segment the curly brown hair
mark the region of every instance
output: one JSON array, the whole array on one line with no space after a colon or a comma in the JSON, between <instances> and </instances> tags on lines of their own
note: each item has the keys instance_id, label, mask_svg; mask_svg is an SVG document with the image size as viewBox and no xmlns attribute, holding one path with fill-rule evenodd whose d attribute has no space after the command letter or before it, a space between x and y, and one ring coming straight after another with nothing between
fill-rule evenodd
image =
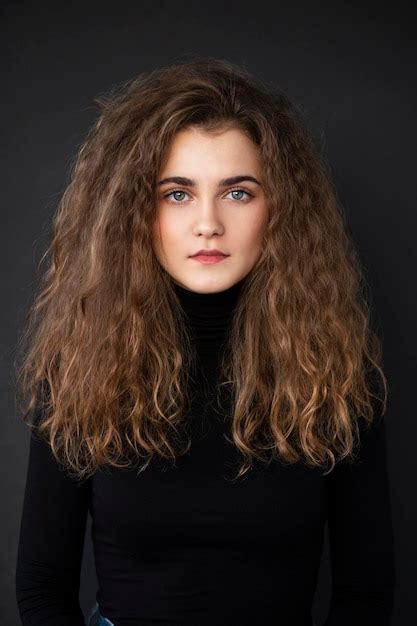
<instances>
[{"instance_id":1,"label":"curly brown hair","mask_svg":"<svg viewBox=\"0 0 417 626\"><path fill-rule=\"evenodd\" d=\"M23 420L48 441L54 454L74 477L87 478L102 464L129 468L133 460L142 459L141 472L155 455L172 460L189 450L191 439L185 439L189 373L196 354L170 277L156 261L151 233L155 218L156 179L173 138L180 129L192 127L207 131L234 127L248 132L260 151L270 214L261 255L245 281L234 316L218 387L229 384L232 394L231 439L244 457L237 478L250 470L254 457L268 462L276 455L289 464L301 460L330 472L339 460L354 456L360 415L369 426L375 416L376 373L386 389L381 343L370 323L369 291L326 163L298 109L279 89L252 76L245 68L213 57L198 57L142 74L94 100L100 111L71 165L71 175L54 217L52 238L38 265L48 262L19 341L23 361L17 367L17 386Z\"/></svg>"}]
</instances>

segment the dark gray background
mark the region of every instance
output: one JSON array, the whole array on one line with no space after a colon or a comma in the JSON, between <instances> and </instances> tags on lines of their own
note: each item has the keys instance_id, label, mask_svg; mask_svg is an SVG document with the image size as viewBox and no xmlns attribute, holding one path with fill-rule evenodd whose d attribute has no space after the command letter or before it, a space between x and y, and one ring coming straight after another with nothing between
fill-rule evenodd
<instances>
[{"instance_id":1,"label":"dark gray background","mask_svg":"<svg viewBox=\"0 0 417 626\"><path fill-rule=\"evenodd\" d=\"M67 181L69 163L96 114L91 99L140 72L197 54L207 54L243 64L254 73L284 90L304 112L332 167L333 176L371 288L377 322L383 335L386 371L390 384L388 443L398 571L398 587L392 625L406 625L413 614L416 588L416 434L414 395L416 364L415 234L416 220L415 185L416 181L415 132L416 97L414 75L416 64L415 27L407 4L358 3L356 8L344 3L305 3L225 2L200 6L191 2L116 2L53 3L2 2L2 104L1 265L3 301L1 309L1 411L0 458L2 482L0 613L1 625L20 625L14 595L15 561L27 462L29 432L17 414L14 400L13 363L17 338L35 287L36 266L49 236L51 219ZM86 612L94 602L95 578L89 519L81 581L81 605ZM326 539L315 607L315 618L320 625L326 611L331 587Z\"/></svg>"}]
</instances>

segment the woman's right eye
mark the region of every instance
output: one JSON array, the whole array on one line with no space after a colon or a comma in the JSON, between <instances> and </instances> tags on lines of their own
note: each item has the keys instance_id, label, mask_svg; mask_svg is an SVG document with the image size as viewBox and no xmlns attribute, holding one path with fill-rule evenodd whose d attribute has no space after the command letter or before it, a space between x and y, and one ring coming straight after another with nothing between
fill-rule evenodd
<instances>
[{"instance_id":1,"label":"woman's right eye","mask_svg":"<svg viewBox=\"0 0 417 626\"><path fill-rule=\"evenodd\" d=\"M182 190L174 190L163 196L166 198L170 198L172 195L174 198L174 194L187 194L188 193ZM176 203L181 203L181 199L176 198L175 200L171 199L169 199L169 202Z\"/></svg>"}]
</instances>

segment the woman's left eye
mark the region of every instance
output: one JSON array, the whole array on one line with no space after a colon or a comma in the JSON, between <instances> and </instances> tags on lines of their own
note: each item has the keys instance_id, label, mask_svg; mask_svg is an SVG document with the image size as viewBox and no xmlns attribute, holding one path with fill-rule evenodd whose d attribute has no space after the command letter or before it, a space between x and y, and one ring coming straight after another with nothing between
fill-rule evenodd
<instances>
[{"instance_id":1,"label":"woman's left eye","mask_svg":"<svg viewBox=\"0 0 417 626\"><path fill-rule=\"evenodd\" d=\"M240 200L247 201L251 196L252 198L252 194L242 189L236 189L232 190L228 193L235 194L235 193L242 194L246 194L246 198L241 198L243 197L237 198L235 197L232 199L236 200Z\"/></svg>"}]
</instances>

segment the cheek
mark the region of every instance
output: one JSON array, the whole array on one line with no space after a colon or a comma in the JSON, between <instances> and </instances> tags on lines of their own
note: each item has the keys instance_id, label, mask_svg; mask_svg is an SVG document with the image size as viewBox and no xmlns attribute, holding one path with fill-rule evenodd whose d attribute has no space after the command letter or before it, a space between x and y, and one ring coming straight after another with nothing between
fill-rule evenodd
<instances>
[{"instance_id":1,"label":"cheek","mask_svg":"<svg viewBox=\"0 0 417 626\"><path fill-rule=\"evenodd\" d=\"M256 247L261 245L268 220L268 216L266 212L260 212L256 215L254 215L246 224L244 229L241 223L241 235L243 239L244 239L248 246Z\"/></svg>"},{"instance_id":2,"label":"cheek","mask_svg":"<svg viewBox=\"0 0 417 626\"><path fill-rule=\"evenodd\" d=\"M160 237L165 244L169 245L170 242L174 243L182 237L181 233L183 229L182 224L180 219L175 219L174 215L166 216L168 215L162 215L158 221L159 227Z\"/></svg>"}]
</instances>

